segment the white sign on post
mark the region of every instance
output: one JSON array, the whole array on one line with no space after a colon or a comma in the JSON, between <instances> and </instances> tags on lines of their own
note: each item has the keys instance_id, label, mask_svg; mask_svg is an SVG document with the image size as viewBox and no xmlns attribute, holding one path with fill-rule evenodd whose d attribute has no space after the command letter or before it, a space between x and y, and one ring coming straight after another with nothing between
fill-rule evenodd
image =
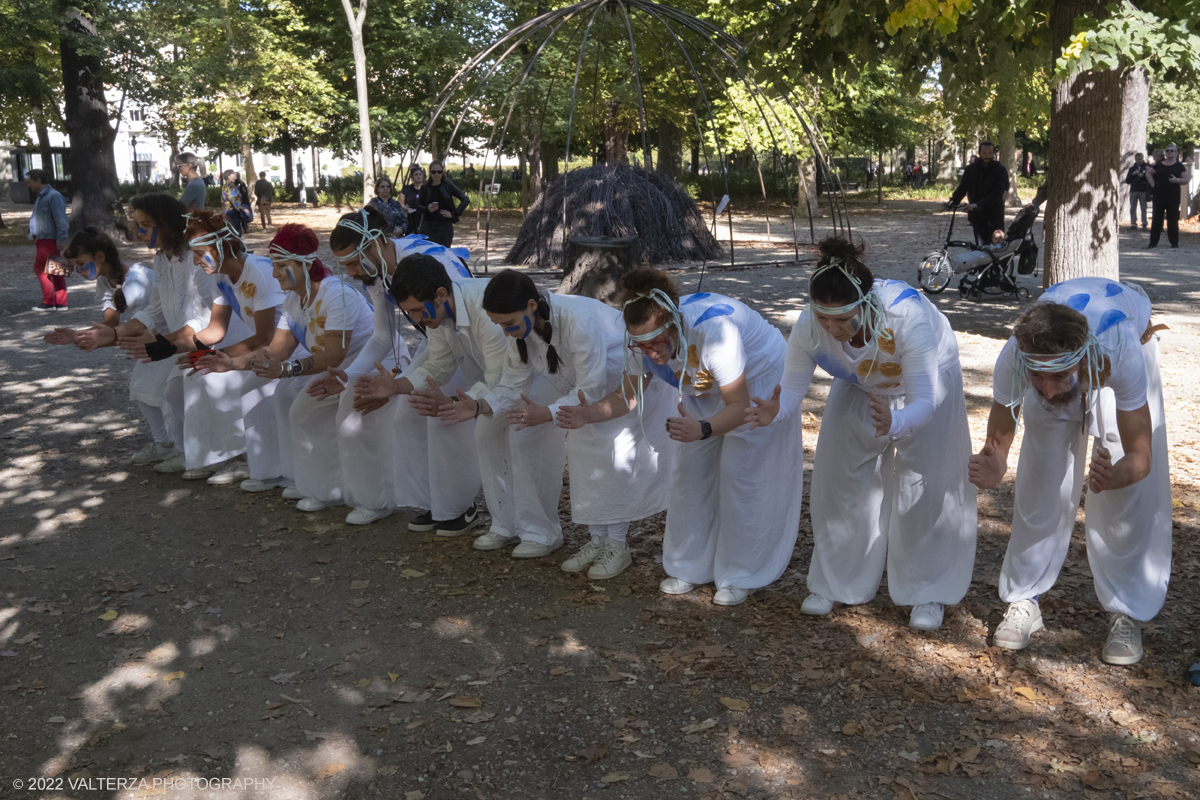
<instances>
[{"instance_id":1,"label":"white sign on post","mask_svg":"<svg viewBox=\"0 0 1200 800\"><path fill-rule=\"evenodd\" d=\"M485 185L484 190L486 194L494 195L498 195L501 190L501 184L488 184L490 185Z\"/></svg>"}]
</instances>

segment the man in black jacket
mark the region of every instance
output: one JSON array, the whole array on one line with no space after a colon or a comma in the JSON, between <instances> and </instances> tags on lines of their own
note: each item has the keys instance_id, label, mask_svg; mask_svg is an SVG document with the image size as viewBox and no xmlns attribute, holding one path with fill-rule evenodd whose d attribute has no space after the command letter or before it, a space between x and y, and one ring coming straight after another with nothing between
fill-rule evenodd
<instances>
[{"instance_id":1,"label":"man in black jacket","mask_svg":"<svg viewBox=\"0 0 1200 800\"><path fill-rule=\"evenodd\" d=\"M981 246L991 244L993 231L1004 229L1004 198L1009 186L1009 176L1004 166L995 160L995 147L989 140L979 144L978 158L966 167L958 186L950 198L951 205L960 202L965 195L969 201L964 208L968 213L968 220L972 226L977 244Z\"/></svg>"},{"instance_id":2,"label":"man in black jacket","mask_svg":"<svg viewBox=\"0 0 1200 800\"><path fill-rule=\"evenodd\" d=\"M1125 178L1125 182L1129 187L1129 193L1131 220L1131 227L1136 229L1137 223L1138 208L1141 208L1141 229L1147 229L1147 194L1149 187L1147 176L1148 165L1145 161L1143 153L1137 152L1135 156L1135 162L1129 169Z\"/></svg>"}]
</instances>

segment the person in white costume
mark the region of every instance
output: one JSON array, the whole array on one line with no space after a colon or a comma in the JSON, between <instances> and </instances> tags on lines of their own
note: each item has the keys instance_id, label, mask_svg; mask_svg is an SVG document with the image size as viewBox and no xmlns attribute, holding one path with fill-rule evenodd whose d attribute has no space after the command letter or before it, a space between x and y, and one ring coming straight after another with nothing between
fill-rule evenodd
<instances>
[{"instance_id":1,"label":"person in white costume","mask_svg":"<svg viewBox=\"0 0 1200 800\"><path fill-rule=\"evenodd\" d=\"M118 329L118 345L131 357L148 364L171 363L172 367L160 367L166 372L162 410L172 447L168 452L143 450L134 456L134 463L155 463L154 470L163 473L178 473L186 469L183 447L183 419L184 415L183 372L173 368L174 340L190 341L193 335L208 325L213 292L213 281L194 261L185 237L187 209L176 199L164 193L138 195L131 199L132 237L154 251L153 268L156 280L149 303ZM153 360L147 352L147 345L155 343ZM156 328L160 321L166 323L163 329ZM237 341L227 336L226 343Z\"/></svg>"},{"instance_id":2,"label":"person in white costume","mask_svg":"<svg viewBox=\"0 0 1200 800\"><path fill-rule=\"evenodd\" d=\"M292 408L293 425L304 423L313 415L328 414L329 398L339 394L334 419L338 456L337 466L320 485L308 485L298 477L296 489L301 496L297 509L308 511L345 503L354 507L345 519L349 524L366 524L390 515L396 507L413 501L410 464L424 462L423 438L416 439L412 426L404 428L395 423L400 401L377 401L366 408L354 409L360 379L382 368L396 376L410 363L409 348L400 334L401 314L387 288L400 260L410 254L425 253L438 259L452 275L471 277L463 262L468 252L462 248L447 249L420 236L389 239L387 221L376 209L366 208L342 216L330 237L330 247L351 278L364 284L374 311L374 329L369 341L354 361L345 370L333 369L311 383L305 395ZM354 382L353 391L342 392Z\"/></svg>"},{"instance_id":3,"label":"person in white costume","mask_svg":"<svg viewBox=\"0 0 1200 800\"><path fill-rule=\"evenodd\" d=\"M557 512L564 458L570 464L572 521L589 526L589 543L561 566L567 572L587 571L591 579L608 579L621 573L632 563L626 540L630 522L664 510L669 488L659 477L670 472L671 452L663 426L670 407L670 392L652 392L646 399L646 416L654 432L645 436L637 419L630 417L585 427L578 425L564 436L557 418L562 407L595 402L621 386L627 352L620 312L593 298L570 295L542 295L528 276L506 269L491 280L482 300L487 314L513 339L499 384L481 401L477 409L492 416L478 442L487 499L494 521L492 529L474 543L477 549L488 550L515 544L514 558L540 557L562 546L562 531ZM502 492L511 482L512 492Z\"/></svg>"},{"instance_id":4,"label":"person in white costume","mask_svg":"<svg viewBox=\"0 0 1200 800\"><path fill-rule=\"evenodd\" d=\"M278 229L268 249L273 266L273 275L285 292L283 311L269 345L235 357L217 350L207 352L195 365L203 371L222 372L245 370L254 372L257 377L243 385L242 408L247 437L247 462L251 475L239 485L246 492L260 492L294 484L294 462L313 460L312 437L302 430L294 432L290 426L290 406L316 374L324 374L327 368L344 366L354 359L370 337L374 315L364 296L344 278L333 276L316 256L320 241L309 227L290 222ZM313 464L311 468L319 472L323 465Z\"/></svg>"},{"instance_id":5,"label":"person in white costume","mask_svg":"<svg viewBox=\"0 0 1200 800\"><path fill-rule=\"evenodd\" d=\"M121 334L140 332L140 323L121 323L122 316L129 318L150 306L156 283L155 272L141 264L124 265L116 245L108 235L96 228L88 226L72 236L62 256L73 263L77 274L96 281L96 295L100 301L104 319L83 330L58 328L44 337L47 343L63 345L74 344L85 352L116 345ZM130 379L130 397L138 406L151 432L153 443L133 456L134 464L145 465L166 459L172 452L172 440L163 412L165 386L170 374L177 371L169 361L155 363L138 361L134 363ZM157 329L166 330L166 323L158 313L153 324Z\"/></svg>"},{"instance_id":6,"label":"person in white costume","mask_svg":"<svg viewBox=\"0 0 1200 800\"><path fill-rule=\"evenodd\" d=\"M474 450L479 425L488 425L488 418L478 419L480 400L498 384L509 346L501 328L490 321L481 304L488 281L451 275L440 261L430 255L416 254L405 257L399 264L389 289L401 312L425 328L428 338L425 346L397 379L381 368L356 384L355 406L370 414L369 407L394 395L407 395L407 403L399 403L395 409L398 434L417 443L405 461L414 496L409 505L426 510L408 523L409 531L434 531L441 537L463 536L479 523L475 500L481 487L480 466ZM439 420L440 408L450 404L465 410L461 420L455 414Z\"/></svg>"},{"instance_id":7,"label":"person in white costume","mask_svg":"<svg viewBox=\"0 0 1200 800\"><path fill-rule=\"evenodd\" d=\"M910 627L933 631L943 623L944 607L960 602L969 587L974 564L977 520L976 492L965 475L971 447L957 343L949 322L922 294L902 281L876 280L862 260L863 249L842 238L832 236L819 243L821 257L810 280L810 302L791 331L783 380L769 400L756 399L745 420L754 428L796 417L818 366L834 378L824 412L816 450L810 498L814 548L806 585L811 593L800 607L804 614L827 615L837 602L849 605L867 603L876 595L886 565L890 597L899 606L911 606Z\"/></svg>"},{"instance_id":8,"label":"person in white costume","mask_svg":"<svg viewBox=\"0 0 1200 800\"><path fill-rule=\"evenodd\" d=\"M1086 480L1086 547L1097 598L1111 617L1101 660L1114 665L1135 664L1142 658L1141 623L1154 618L1164 603L1171 569L1172 510L1165 421L1156 330L1150 323L1151 303L1139 286L1086 276L1051 286L1017 322L994 367L993 399L986 442L969 466L971 482L983 489L994 487L1004 476L1019 417L1026 425L1016 473L1012 532L1000 574L999 593L1010 606L992 638L995 645L1015 650L1029 646L1031 634L1044 627L1037 598L1052 588L1065 560L1079 502L1088 438L1092 436L1092 457Z\"/></svg>"},{"instance_id":9,"label":"person in white costume","mask_svg":"<svg viewBox=\"0 0 1200 800\"><path fill-rule=\"evenodd\" d=\"M180 369L189 370L184 379L184 446L188 469L182 476L186 481L206 478L210 485L231 485L250 477L245 455L247 434L242 413L242 394L254 376L244 371L206 374L195 369L198 360L225 340L233 319L239 320L251 333L236 344L220 348L231 357L243 356L270 343L285 298L277 280L273 277L270 259L247 253L240 236L220 212L191 211L186 232L194 260L207 274L216 276L216 290L208 326L186 341L177 341Z\"/></svg>"},{"instance_id":10,"label":"person in white costume","mask_svg":"<svg viewBox=\"0 0 1200 800\"><path fill-rule=\"evenodd\" d=\"M629 343L643 358L630 362L621 388L596 402L564 413L562 423L571 426L614 419L646 404L642 401L654 376L671 386L678 400L678 416L666 419L665 429L677 445L669 495L663 561L668 577L659 585L664 594L685 594L700 584L715 582L714 604L739 605L754 591L777 580L788 566L798 532L802 493L795 490L794 472L803 462L802 433L798 416L780 422L778 428L751 430L744 420L752 395L768 395L782 376L787 345L780 332L759 314L735 299L705 292L679 297L672 281L657 269L639 269L624 276L621 299Z\"/></svg>"}]
</instances>

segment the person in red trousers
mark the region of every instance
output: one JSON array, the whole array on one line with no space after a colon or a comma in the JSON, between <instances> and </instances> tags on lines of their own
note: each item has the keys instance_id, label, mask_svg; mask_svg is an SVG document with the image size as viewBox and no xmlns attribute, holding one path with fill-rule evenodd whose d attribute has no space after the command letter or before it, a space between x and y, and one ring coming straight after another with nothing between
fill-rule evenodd
<instances>
[{"instance_id":1,"label":"person in red trousers","mask_svg":"<svg viewBox=\"0 0 1200 800\"><path fill-rule=\"evenodd\" d=\"M47 171L34 169L27 172L26 183L35 201L30 219L29 238L35 239L36 247L34 270L41 285L42 303L32 309L37 311L67 310L67 299L66 278L62 275L47 275L45 271L49 259L59 256L59 242L68 239L68 225L65 202L61 194L51 187Z\"/></svg>"}]
</instances>

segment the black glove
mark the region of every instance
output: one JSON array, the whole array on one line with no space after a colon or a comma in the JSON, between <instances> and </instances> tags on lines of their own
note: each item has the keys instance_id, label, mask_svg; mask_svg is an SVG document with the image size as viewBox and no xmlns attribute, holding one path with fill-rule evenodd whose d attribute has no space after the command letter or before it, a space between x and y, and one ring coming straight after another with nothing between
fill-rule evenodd
<instances>
[{"instance_id":1,"label":"black glove","mask_svg":"<svg viewBox=\"0 0 1200 800\"><path fill-rule=\"evenodd\" d=\"M160 361L171 357L177 352L178 348L169 340L161 334L157 334L155 341L146 345L146 350L147 354L152 361Z\"/></svg>"},{"instance_id":2,"label":"black glove","mask_svg":"<svg viewBox=\"0 0 1200 800\"><path fill-rule=\"evenodd\" d=\"M214 345L209 345L205 344L198 339L195 335L193 338L193 342L196 347L196 350L201 351L205 351L215 349Z\"/></svg>"}]
</instances>

